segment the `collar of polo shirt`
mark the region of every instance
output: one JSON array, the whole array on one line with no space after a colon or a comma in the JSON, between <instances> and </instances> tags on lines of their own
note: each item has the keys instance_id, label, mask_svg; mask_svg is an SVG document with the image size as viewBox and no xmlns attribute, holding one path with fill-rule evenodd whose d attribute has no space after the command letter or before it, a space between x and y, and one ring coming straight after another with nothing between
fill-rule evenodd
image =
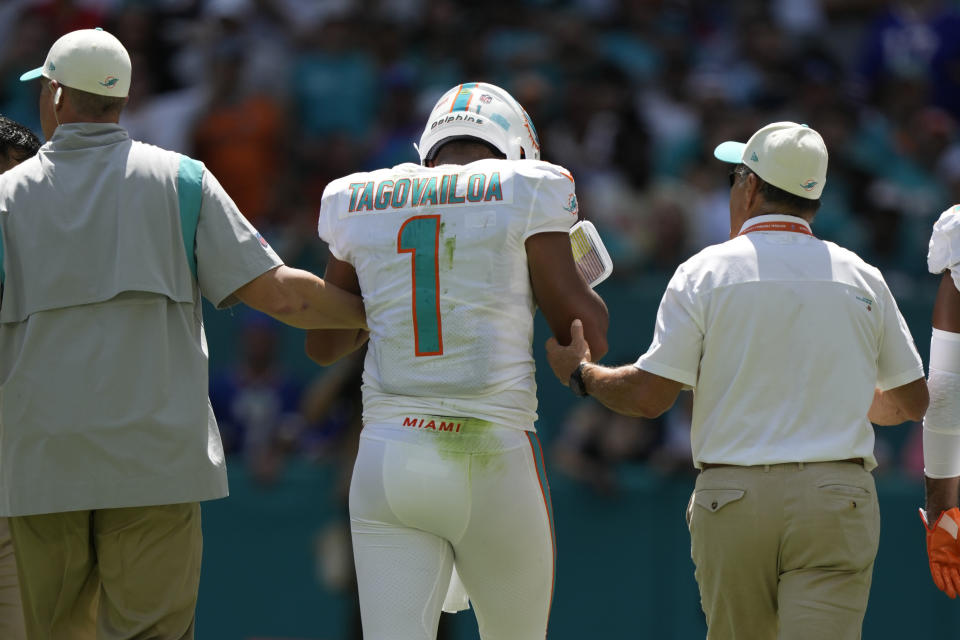
<instances>
[{"instance_id":1,"label":"collar of polo shirt","mask_svg":"<svg viewBox=\"0 0 960 640\"><path fill-rule=\"evenodd\" d=\"M798 232L810 235L813 235L809 222L802 217L782 214L764 214L746 219L739 231L738 235L742 235L750 231L755 227L762 227L755 230L766 231L771 231Z\"/></svg>"}]
</instances>

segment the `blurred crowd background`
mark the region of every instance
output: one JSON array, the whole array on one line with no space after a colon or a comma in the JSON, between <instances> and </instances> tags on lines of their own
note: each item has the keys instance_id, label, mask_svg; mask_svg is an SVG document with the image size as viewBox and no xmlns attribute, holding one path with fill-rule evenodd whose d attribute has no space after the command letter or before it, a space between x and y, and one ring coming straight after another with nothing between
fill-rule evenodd
<instances>
[{"instance_id":1,"label":"blurred crowd background","mask_svg":"<svg viewBox=\"0 0 960 640\"><path fill-rule=\"evenodd\" d=\"M6 0L0 4L0 113L39 129L36 83L18 83L19 74L40 64L53 40L72 29L101 26L118 36L132 55L134 74L129 103L121 122L134 138L182 152L202 160L288 264L323 274L327 251L314 232L321 195L328 181L348 173L418 160L414 148L429 109L442 92L461 81L485 80L506 87L525 106L540 134L544 159L567 167L575 175L582 213L599 227L616 264L613 277L599 288L612 310L610 363L632 361L649 345L658 296L676 266L702 247L728 238L728 167L712 159L713 146L726 139L745 140L761 125L782 119L806 123L822 132L831 155L828 180L814 232L852 249L882 270L901 305L925 358L936 278L926 273L926 248L932 224L940 212L960 198L960 3L956 0L377 0ZM264 488L280 483L290 465L326 465L333 469L328 498L342 506L359 424L359 356L323 370L302 357L302 335L250 312L217 312L206 308L211 351L211 397L234 470ZM610 497L631 490L631 477L689 477L689 393L664 417L652 422L614 416L592 401L574 403L550 376L541 375L541 435L550 451L551 474ZM878 434L879 472L918 478L922 472L917 425ZM328 549L327 582L345 588L332 559L340 555L343 529L322 534L317 549Z\"/></svg>"}]
</instances>

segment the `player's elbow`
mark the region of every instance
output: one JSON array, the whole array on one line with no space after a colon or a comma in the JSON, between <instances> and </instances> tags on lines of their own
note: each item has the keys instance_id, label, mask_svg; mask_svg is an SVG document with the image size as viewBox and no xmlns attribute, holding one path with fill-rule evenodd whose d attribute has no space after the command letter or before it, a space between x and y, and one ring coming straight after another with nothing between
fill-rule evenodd
<instances>
[{"instance_id":1,"label":"player's elbow","mask_svg":"<svg viewBox=\"0 0 960 640\"><path fill-rule=\"evenodd\" d=\"M901 411L907 420L917 422L922 420L929 406L929 397L925 392L922 396L917 398L905 406L901 406Z\"/></svg>"},{"instance_id":2,"label":"player's elbow","mask_svg":"<svg viewBox=\"0 0 960 640\"><path fill-rule=\"evenodd\" d=\"M334 349L332 344L325 334L324 330L310 330L306 332L305 345L305 353L312 361L321 366L328 366L336 362L340 357L338 350Z\"/></svg>"},{"instance_id":3,"label":"player's elbow","mask_svg":"<svg viewBox=\"0 0 960 640\"><path fill-rule=\"evenodd\" d=\"M328 352L318 351L312 351L308 349L306 352L307 356L316 364L323 367L329 366L335 363L339 359L335 355Z\"/></svg>"},{"instance_id":4,"label":"player's elbow","mask_svg":"<svg viewBox=\"0 0 960 640\"><path fill-rule=\"evenodd\" d=\"M928 408L930 399L926 379L920 378L905 385L886 392L891 395L896 406L899 414L904 420L915 421L922 420Z\"/></svg>"}]
</instances>

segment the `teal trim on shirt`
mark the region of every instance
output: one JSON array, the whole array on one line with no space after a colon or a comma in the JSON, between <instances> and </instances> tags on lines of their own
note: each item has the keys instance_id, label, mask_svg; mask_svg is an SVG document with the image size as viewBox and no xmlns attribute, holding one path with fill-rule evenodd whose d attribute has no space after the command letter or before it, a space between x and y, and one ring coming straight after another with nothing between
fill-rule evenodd
<instances>
[{"instance_id":1,"label":"teal trim on shirt","mask_svg":"<svg viewBox=\"0 0 960 640\"><path fill-rule=\"evenodd\" d=\"M202 182L203 164L188 157L181 155L178 173L178 199L184 250L193 278L197 279L197 268L195 251L196 233L202 199Z\"/></svg>"}]
</instances>

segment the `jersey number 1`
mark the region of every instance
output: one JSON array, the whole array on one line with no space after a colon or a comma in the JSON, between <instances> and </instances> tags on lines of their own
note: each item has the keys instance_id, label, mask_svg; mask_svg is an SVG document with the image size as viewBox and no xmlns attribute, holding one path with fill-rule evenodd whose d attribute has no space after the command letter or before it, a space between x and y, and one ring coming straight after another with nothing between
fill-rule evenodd
<instances>
[{"instance_id":1,"label":"jersey number 1","mask_svg":"<svg viewBox=\"0 0 960 640\"><path fill-rule=\"evenodd\" d=\"M439 253L440 215L422 215L409 218L401 225L398 233L397 246L398 253L410 253L412 264L412 308L416 356L431 356L443 354L442 332L439 302Z\"/></svg>"}]
</instances>

